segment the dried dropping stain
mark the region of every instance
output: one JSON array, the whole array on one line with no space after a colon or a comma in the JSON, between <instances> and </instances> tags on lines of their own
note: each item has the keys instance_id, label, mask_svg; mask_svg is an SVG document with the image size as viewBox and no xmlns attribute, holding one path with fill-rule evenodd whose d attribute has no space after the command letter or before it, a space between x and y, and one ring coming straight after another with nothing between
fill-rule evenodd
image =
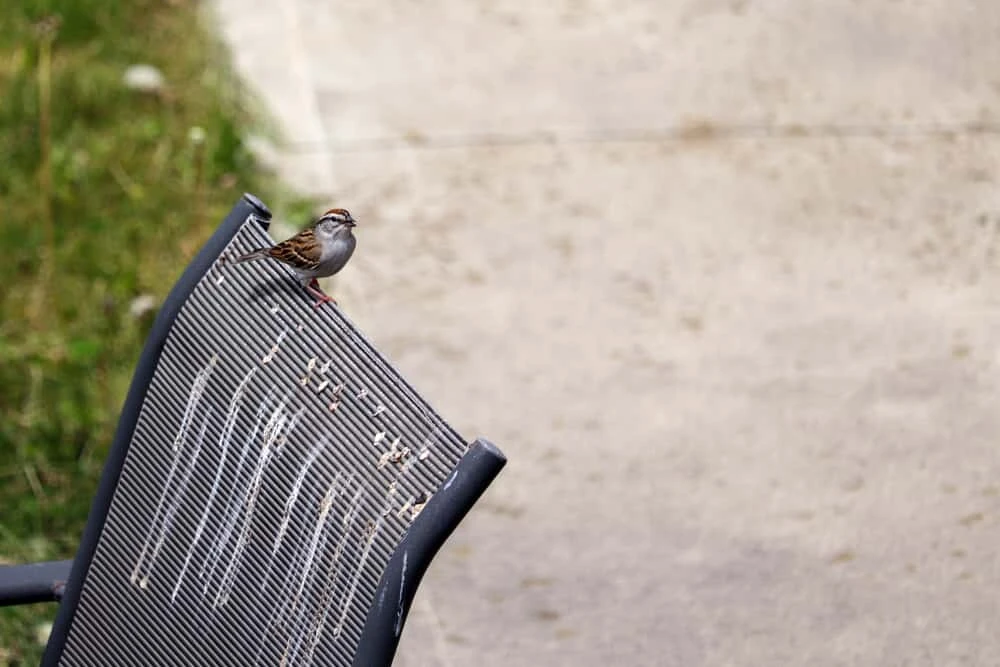
<instances>
[{"instance_id":1,"label":"dried dropping stain","mask_svg":"<svg viewBox=\"0 0 1000 667\"><path fill-rule=\"evenodd\" d=\"M272 361L279 350L282 343L290 331L287 328L282 330L273 346L272 346L267 355L261 359L261 363L266 365Z\"/></svg>"},{"instance_id":2,"label":"dried dropping stain","mask_svg":"<svg viewBox=\"0 0 1000 667\"><path fill-rule=\"evenodd\" d=\"M232 397L220 438L220 453L208 499L201 516L193 538L186 553L184 562L174 587L171 597L172 602L176 600L192 558L201 539L215 503L222 477L223 472L228 456L228 452L234 429L242 406L242 401L247 386L256 373L256 369L250 369L237 388Z\"/></svg>"},{"instance_id":3,"label":"dried dropping stain","mask_svg":"<svg viewBox=\"0 0 1000 667\"><path fill-rule=\"evenodd\" d=\"M131 577L133 585L137 582L144 590L148 585L148 580L156 560L169 533L178 508L183 501L192 472L197 464L211 411L209 410L206 414L193 452L190 453L190 458L183 456L184 450L180 451L174 459L147 536ZM173 482L181 457L186 464L179 483L175 488Z\"/></svg>"}]
</instances>

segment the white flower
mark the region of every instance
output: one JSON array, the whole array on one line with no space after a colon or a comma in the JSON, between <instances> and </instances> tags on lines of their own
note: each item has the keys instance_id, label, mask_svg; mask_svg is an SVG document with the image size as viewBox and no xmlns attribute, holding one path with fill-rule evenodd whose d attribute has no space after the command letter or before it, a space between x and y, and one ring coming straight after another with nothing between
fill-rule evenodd
<instances>
[{"instance_id":1,"label":"white flower","mask_svg":"<svg viewBox=\"0 0 1000 667\"><path fill-rule=\"evenodd\" d=\"M204 143L206 136L205 130L199 126L194 126L189 129L188 138L191 143L197 145Z\"/></svg>"},{"instance_id":2,"label":"white flower","mask_svg":"<svg viewBox=\"0 0 1000 667\"><path fill-rule=\"evenodd\" d=\"M156 304L154 297L148 294L142 294L131 301L129 308L130 315L134 318L138 319L155 308Z\"/></svg>"},{"instance_id":3,"label":"white flower","mask_svg":"<svg viewBox=\"0 0 1000 667\"><path fill-rule=\"evenodd\" d=\"M130 89L148 93L155 93L161 91L165 85L165 81L163 76L159 69L151 65L145 64L138 64L127 67L123 77L123 82L126 87Z\"/></svg>"}]
</instances>

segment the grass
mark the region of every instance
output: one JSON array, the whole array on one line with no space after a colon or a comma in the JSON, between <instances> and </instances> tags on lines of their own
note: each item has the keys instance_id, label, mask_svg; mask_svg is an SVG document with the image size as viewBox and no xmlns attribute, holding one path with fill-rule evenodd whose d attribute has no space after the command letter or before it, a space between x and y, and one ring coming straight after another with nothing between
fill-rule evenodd
<instances>
[{"instance_id":1,"label":"grass","mask_svg":"<svg viewBox=\"0 0 1000 667\"><path fill-rule=\"evenodd\" d=\"M225 56L207 33L194 4L183 0L12 0L0 16L0 286L0 559L13 562L73 556L133 369L153 315L135 316L129 308L143 294L161 302L185 265L244 190L272 197L241 143L242 131L251 121L241 102L245 99L225 65ZM54 605L0 610L0 664L37 664ZM146 62L162 71L167 87L157 92L139 92L122 85L125 69Z\"/></svg>"}]
</instances>

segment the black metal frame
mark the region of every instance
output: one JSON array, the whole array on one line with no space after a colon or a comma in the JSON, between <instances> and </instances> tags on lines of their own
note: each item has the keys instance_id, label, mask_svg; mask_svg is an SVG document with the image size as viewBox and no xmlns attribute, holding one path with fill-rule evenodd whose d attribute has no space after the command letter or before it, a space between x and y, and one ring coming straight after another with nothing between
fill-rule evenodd
<instances>
[{"instance_id":1,"label":"black metal frame","mask_svg":"<svg viewBox=\"0 0 1000 667\"><path fill-rule=\"evenodd\" d=\"M58 601L62 599L65 587L73 564L73 560L61 560L19 565L11 565L0 567L0 606L5 606Z\"/></svg>"},{"instance_id":2,"label":"black metal frame","mask_svg":"<svg viewBox=\"0 0 1000 667\"><path fill-rule=\"evenodd\" d=\"M272 212L256 197L247 192L236 204L219 227L184 272L160 308L141 355L126 398L113 442L75 559L24 565L0 566L0 606L62 600L43 658L42 667L58 664L81 596L83 584L95 552L138 420L140 410L170 330L183 305L201 279L251 214L267 229ZM412 523L389 561L378 586L375 604L369 612L354 661L355 666L391 665L416 590L433 557L506 463L504 454L488 441L480 439L473 442L448 479L427 503Z\"/></svg>"}]
</instances>

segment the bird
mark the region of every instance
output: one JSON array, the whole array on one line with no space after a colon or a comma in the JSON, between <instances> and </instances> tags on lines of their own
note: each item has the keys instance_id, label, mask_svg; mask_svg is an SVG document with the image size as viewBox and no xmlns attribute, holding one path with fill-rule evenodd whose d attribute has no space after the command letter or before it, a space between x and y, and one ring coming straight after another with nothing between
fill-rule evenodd
<instances>
[{"instance_id":1,"label":"bird","mask_svg":"<svg viewBox=\"0 0 1000 667\"><path fill-rule=\"evenodd\" d=\"M352 230L358 223L347 210L342 208L333 208L326 211L311 224L296 235L272 246L255 249L233 260L233 264L269 258L287 265L294 271L306 290L316 297L313 307L318 309L323 303L330 302L336 304L336 300L319 289L318 278L329 277L340 271L350 259L356 247L356 239Z\"/></svg>"}]
</instances>

